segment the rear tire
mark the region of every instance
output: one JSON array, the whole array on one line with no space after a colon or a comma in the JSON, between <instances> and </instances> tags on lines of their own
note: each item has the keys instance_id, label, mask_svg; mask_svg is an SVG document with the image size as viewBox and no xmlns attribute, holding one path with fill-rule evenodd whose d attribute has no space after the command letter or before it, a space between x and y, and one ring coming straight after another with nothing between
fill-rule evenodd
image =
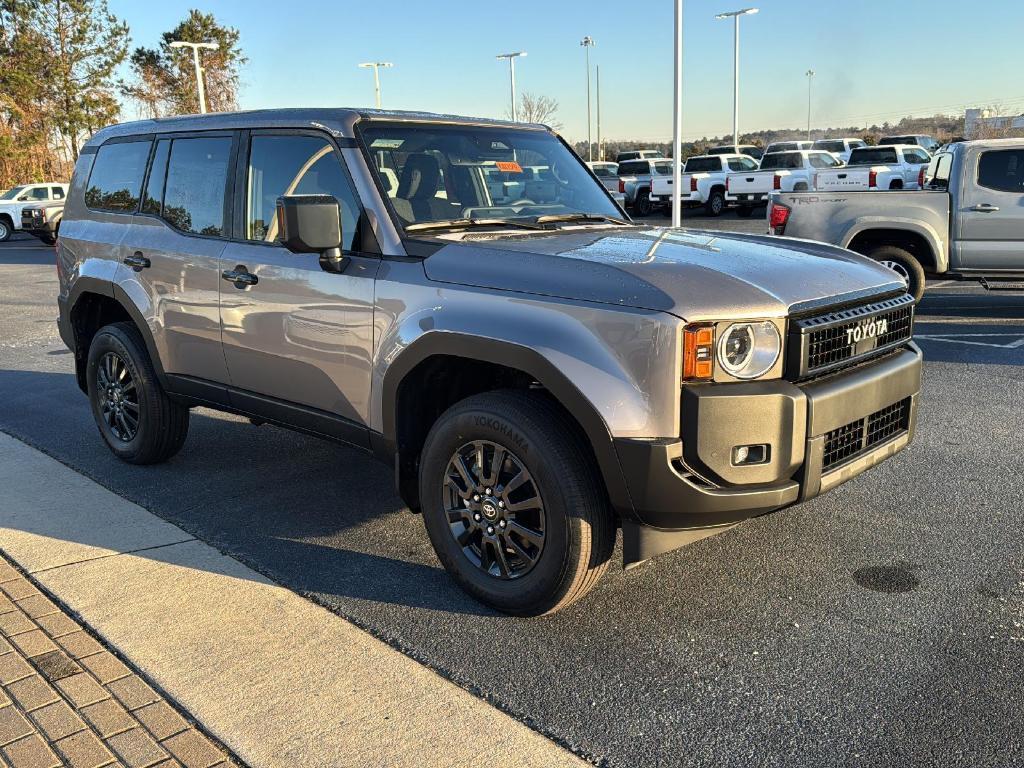
<instances>
[{"instance_id":1,"label":"rear tire","mask_svg":"<svg viewBox=\"0 0 1024 768\"><path fill-rule=\"evenodd\" d=\"M749 218L752 214L754 210L752 206L746 206L742 205L737 208L737 215L742 218Z\"/></svg>"},{"instance_id":2,"label":"rear tire","mask_svg":"<svg viewBox=\"0 0 1024 768\"><path fill-rule=\"evenodd\" d=\"M926 279L923 267L917 259L909 252L896 246L888 245L875 248L866 255L899 274L908 283L908 292L912 294L917 303L923 297Z\"/></svg>"},{"instance_id":3,"label":"rear tire","mask_svg":"<svg viewBox=\"0 0 1024 768\"><path fill-rule=\"evenodd\" d=\"M635 213L638 217L647 217L651 215L653 207L649 197L650 193L646 190L639 192L634 205Z\"/></svg>"},{"instance_id":4,"label":"rear tire","mask_svg":"<svg viewBox=\"0 0 1024 768\"><path fill-rule=\"evenodd\" d=\"M144 465L162 462L177 454L186 439L189 425L189 409L170 400L160 384L140 333L132 323L122 322L103 327L95 335L89 349L86 374L88 393L94 418L102 437L114 454L127 463Z\"/></svg>"},{"instance_id":5,"label":"rear tire","mask_svg":"<svg viewBox=\"0 0 1024 768\"><path fill-rule=\"evenodd\" d=\"M425 526L439 560L458 584L473 597L503 612L528 617L556 612L589 592L606 570L615 540L615 526L602 482L575 424L544 394L515 390L481 393L455 404L438 419L427 436L420 465L420 495Z\"/></svg>"},{"instance_id":6,"label":"rear tire","mask_svg":"<svg viewBox=\"0 0 1024 768\"><path fill-rule=\"evenodd\" d=\"M717 217L721 215L725 209L726 205L724 194L721 190L716 189L711 191L708 200L705 205L705 211L708 216L713 217Z\"/></svg>"}]
</instances>

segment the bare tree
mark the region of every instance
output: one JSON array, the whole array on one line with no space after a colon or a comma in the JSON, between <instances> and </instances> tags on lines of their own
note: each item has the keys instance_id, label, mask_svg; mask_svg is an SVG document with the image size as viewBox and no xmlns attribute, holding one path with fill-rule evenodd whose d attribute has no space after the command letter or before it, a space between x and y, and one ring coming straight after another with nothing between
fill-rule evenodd
<instances>
[{"instance_id":1,"label":"bare tree","mask_svg":"<svg viewBox=\"0 0 1024 768\"><path fill-rule=\"evenodd\" d=\"M521 122L545 124L556 130L561 130L562 124L556 119L559 106L558 101L551 97L524 92L521 95L516 117ZM510 110L505 113L511 119Z\"/></svg>"}]
</instances>

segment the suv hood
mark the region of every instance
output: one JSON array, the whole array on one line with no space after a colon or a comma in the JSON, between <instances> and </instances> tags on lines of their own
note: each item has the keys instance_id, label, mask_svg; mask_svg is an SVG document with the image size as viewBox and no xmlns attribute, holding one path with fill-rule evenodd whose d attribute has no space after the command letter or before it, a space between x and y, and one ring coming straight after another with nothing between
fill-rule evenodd
<instances>
[{"instance_id":1,"label":"suv hood","mask_svg":"<svg viewBox=\"0 0 1024 768\"><path fill-rule=\"evenodd\" d=\"M688 321L764 317L776 317L906 289L903 281L893 272L854 252L812 241L733 233L646 227L618 227L613 230L589 228L521 236L471 237L443 246L423 262L427 277L433 281L668 312Z\"/></svg>"}]
</instances>

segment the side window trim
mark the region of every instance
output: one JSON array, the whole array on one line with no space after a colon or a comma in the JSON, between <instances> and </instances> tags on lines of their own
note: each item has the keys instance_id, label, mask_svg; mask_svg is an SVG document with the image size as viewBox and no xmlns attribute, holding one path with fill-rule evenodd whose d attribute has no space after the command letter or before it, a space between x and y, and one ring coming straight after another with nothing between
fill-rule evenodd
<instances>
[{"instance_id":1,"label":"side window trim","mask_svg":"<svg viewBox=\"0 0 1024 768\"><path fill-rule=\"evenodd\" d=\"M241 131L236 158L236 171L233 179L236 199L233 208L234 225L231 231L231 239L236 242L271 248L281 248L280 243L246 239L247 216L248 176L253 137L290 136L305 136L325 140L331 147L358 208L358 238L353 240L353 245L366 246L369 241L370 248L343 249L343 253L353 255L380 256L381 252L371 228L366 206L360 195L341 149L350 147L350 142L344 140L340 142L328 132L315 129L299 128L254 128Z\"/></svg>"}]
</instances>

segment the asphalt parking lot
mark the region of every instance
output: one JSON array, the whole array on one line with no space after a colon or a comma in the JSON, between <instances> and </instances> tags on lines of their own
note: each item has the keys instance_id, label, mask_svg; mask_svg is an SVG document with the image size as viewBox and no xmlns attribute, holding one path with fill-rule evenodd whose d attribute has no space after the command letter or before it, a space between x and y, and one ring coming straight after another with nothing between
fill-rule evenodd
<instances>
[{"instance_id":1,"label":"asphalt parking lot","mask_svg":"<svg viewBox=\"0 0 1024 768\"><path fill-rule=\"evenodd\" d=\"M54 324L56 280L52 249L21 238L0 245L0 427L283 584L320 603L597 764L613 766L923 765L1002 766L1024 764L1024 462L1024 292L987 292L977 285L933 280L918 311L917 333L927 358L917 438L907 452L813 502L755 520L626 573L615 567L587 599L552 618L514 620L481 608L450 582L433 555L419 518L402 509L387 468L341 447L205 410L194 411L190 436L181 454L161 467L134 467L118 462L102 444ZM687 211L685 225L763 232L764 218L738 219L733 212L712 221Z\"/></svg>"}]
</instances>

